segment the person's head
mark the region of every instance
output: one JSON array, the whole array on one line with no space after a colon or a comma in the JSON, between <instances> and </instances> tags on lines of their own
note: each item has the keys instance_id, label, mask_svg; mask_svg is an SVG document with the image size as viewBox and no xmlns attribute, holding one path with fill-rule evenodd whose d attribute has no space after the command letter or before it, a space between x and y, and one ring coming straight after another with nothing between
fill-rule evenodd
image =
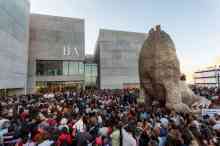
<instances>
[{"instance_id":1,"label":"person's head","mask_svg":"<svg viewBox=\"0 0 220 146\"><path fill-rule=\"evenodd\" d=\"M213 126L214 125L216 124L216 120L212 117L210 117L208 121L209 124Z\"/></svg>"},{"instance_id":2,"label":"person's head","mask_svg":"<svg viewBox=\"0 0 220 146\"><path fill-rule=\"evenodd\" d=\"M218 114L215 114L216 121L220 121L220 113L216 113Z\"/></svg>"},{"instance_id":3,"label":"person's head","mask_svg":"<svg viewBox=\"0 0 220 146\"><path fill-rule=\"evenodd\" d=\"M62 133L68 134L68 131L67 127L63 127L62 129Z\"/></svg>"},{"instance_id":4,"label":"person's head","mask_svg":"<svg viewBox=\"0 0 220 146\"><path fill-rule=\"evenodd\" d=\"M157 141L153 140L150 140L148 144L148 146L158 146L158 145Z\"/></svg>"},{"instance_id":5,"label":"person's head","mask_svg":"<svg viewBox=\"0 0 220 146\"><path fill-rule=\"evenodd\" d=\"M122 127L122 123L123 122L119 121L115 124L114 128L119 129Z\"/></svg>"},{"instance_id":6,"label":"person's head","mask_svg":"<svg viewBox=\"0 0 220 146\"><path fill-rule=\"evenodd\" d=\"M161 127L159 125L157 126L153 129L153 131L155 135L155 136L159 136L160 134L160 129Z\"/></svg>"},{"instance_id":7,"label":"person's head","mask_svg":"<svg viewBox=\"0 0 220 146\"><path fill-rule=\"evenodd\" d=\"M174 109L172 109L170 113L170 116L176 116L176 113Z\"/></svg>"},{"instance_id":8,"label":"person's head","mask_svg":"<svg viewBox=\"0 0 220 146\"><path fill-rule=\"evenodd\" d=\"M126 131L133 134L135 129L135 123L133 122L129 122L127 128L126 126Z\"/></svg>"}]
</instances>

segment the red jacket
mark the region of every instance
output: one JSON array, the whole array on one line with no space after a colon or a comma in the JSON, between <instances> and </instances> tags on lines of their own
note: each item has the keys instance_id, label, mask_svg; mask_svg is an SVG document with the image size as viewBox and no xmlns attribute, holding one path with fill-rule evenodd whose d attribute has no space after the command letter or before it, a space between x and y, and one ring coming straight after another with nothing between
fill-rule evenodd
<instances>
[{"instance_id":1,"label":"red jacket","mask_svg":"<svg viewBox=\"0 0 220 146\"><path fill-rule=\"evenodd\" d=\"M61 133L59 137L57 142L57 146L60 146L62 143L67 142L69 145L72 144L72 138L70 134L65 133Z\"/></svg>"}]
</instances>

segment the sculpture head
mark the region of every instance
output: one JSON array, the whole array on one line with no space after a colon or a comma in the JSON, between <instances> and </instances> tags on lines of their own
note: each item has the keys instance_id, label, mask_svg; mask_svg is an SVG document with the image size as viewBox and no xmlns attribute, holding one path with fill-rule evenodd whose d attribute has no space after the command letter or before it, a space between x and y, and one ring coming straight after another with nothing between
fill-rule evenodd
<instances>
[{"instance_id":1,"label":"sculpture head","mask_svg":"<svg viewBox=\"0 0 220 146\"><path fill-rule=\"evenodd\" d=\"M178 86L178 84L180 77L180 68L178 58L177 58L175 46L170 36L164 31L162 31L160 25L158 25L154 28L150 29L149 34L148 32L148 37L145 41L143 46L140 52L139 59L139 74L141 87L144 91L144 92L147 97L147 98L151 98L151 101L156 99L159 100L166 100L167 96L167 83L171 83L174 85Z\"/></svg>"}]
</instances>

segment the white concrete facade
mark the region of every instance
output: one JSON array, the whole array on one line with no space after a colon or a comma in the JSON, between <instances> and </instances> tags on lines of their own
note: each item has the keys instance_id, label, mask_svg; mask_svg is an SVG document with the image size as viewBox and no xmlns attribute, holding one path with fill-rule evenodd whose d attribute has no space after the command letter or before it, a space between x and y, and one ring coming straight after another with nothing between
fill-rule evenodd
<instances>
[{"instance_id":1,"label":"white concrete facade","mask_svg":"<svg viewBox=\"0 0 220 146\"><path fill-rule=\"evenodd\" d=\"M30 5L28 0L0 0L0 69L1 67L0 76L0 89L21 90L20 93L24 93L26 88L27 74L28 52L29 25L29 17Z\"/></svg>"},{"instance_id":2,"label":"white concrete facade","mask_svg":"<svg viewBox=\"0 0 220 146\"><path fill-rule=\"evenodd\" d=\"M138 63L138 59L140 50L148 34L142 33L131 32L111 30L101 29L99 33L99 35L96 47L96 55L98 66L98 73L99 87L102 89L122 89L127 84L139 84Z\"/></svg>"},{"instance_id":3,"label":"white concrete facade","mask_svg":"<svg viewBox=\"0 0 220 146\"><path fill-rule=\"evenodd\" d=\"M35 14L31 14L30 21L30 37L29 44L30 42L29 49L29 62L28 85L28 92L30 93L36 90L35 85L37 81L68 81L66 80L72 81L76 80L81 81L84 79L83 75L67 76L36 76L36 60L49 60L72 61L79 61L83 62L85 57L85 31L84 33L85 28L83 19L79 19L62 17L43 15Z\"/></svg>"}]
</instances>

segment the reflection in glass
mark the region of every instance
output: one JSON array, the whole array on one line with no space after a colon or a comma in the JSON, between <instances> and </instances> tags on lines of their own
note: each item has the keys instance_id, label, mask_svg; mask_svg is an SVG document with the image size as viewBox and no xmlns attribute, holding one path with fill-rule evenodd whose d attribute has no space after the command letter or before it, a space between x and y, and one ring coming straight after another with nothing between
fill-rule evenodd
<instances>
[{"instance_id":1,"label":"reflection in glass","mask_svg":"<svg viewBox=\"0 0 220 146\"><path fill-rule=\"evenodd\" d=\"M84 72L84 66L83 62L69 61L64 61L44 60L37 60L36 65L36 75L41 76L57 76L68 75L72 75L83 74Z\"/></svg>"},{"instance_id":2,"label":"reflection in glass","mask_svg":"<svg viewBox=\"0 0 220 146\"><path fill-rule=\"evenodd\" d=\"M68 75L68 73L69 71L68 72L69 67L69 65L68 67L69 63L65 61L63 63L63 75Z\"/></svg>"},{"instance_id":3,"label":"reflection in glass","mask_svg":"<svg viewBox=\"0 0 220 146\"><path fill-rule=\"evenodd\" d=\"M92 86L96 85L97 75L97 65L95 64L85 64L85 82L87 86Z\"/></svg>"},{"instance_id":4,"label":"reflection in glass","mask_svg":"<svg viewBox=\"0 0 220 146\"><path fill-rule=\"evenodd\" d=\"M72 75L79 74L78 65L78 63L76 62L70 62L69 65L69 75Z\"/></svg>"},{"instance_id":5,"label":"reflection in glass","mask_svg":"<svg viewBox=\"0 0 220 146\"><path fill-rule=\"evenodd\" d=\"M79 73L82 74L84 73L84 65L81 61L79 64Z\"/></svg>"}]
</instances>

